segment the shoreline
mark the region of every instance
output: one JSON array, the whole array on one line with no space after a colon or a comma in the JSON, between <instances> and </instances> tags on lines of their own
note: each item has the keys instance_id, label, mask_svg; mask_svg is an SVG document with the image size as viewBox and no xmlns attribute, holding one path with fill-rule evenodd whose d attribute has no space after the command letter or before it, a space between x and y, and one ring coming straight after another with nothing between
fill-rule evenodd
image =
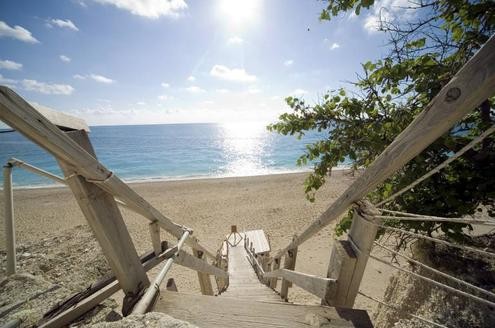
<instances>
[{"instance_id":1,"label":"shoreline","mask_svg":"<svg viewBox=\"0 0 495 328\"><path fill-rule=\"evenodd\" d=\"M167 182L190 181L220 179L243 178L247 178L263 176L271 176L297 174L303 174L312 172L314 170L308 168L297 170L283 170L251 175L189 175L157 177L138 178L122 179L125 183L130 185L139 184L163 182ZM51 184L35 185L16 185L14 180L13 189L15 190L29 190L48 189L52 188L56 189L61 188L65 188L68 186L55 182ZM349 166L334 167L331 171L343 171L352 170ZM0 186L0 191L3 191L3 185Z\"/></svg>"}]
</instances>

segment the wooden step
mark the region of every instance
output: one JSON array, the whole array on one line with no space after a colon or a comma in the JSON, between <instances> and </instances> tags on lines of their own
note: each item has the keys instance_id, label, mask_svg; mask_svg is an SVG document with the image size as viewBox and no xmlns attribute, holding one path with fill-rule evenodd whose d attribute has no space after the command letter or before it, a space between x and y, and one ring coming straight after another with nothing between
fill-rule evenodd
<instances>
[{"instance_id":1,"label":"wooden step","mask_svg":"<svg viewBox=\"0 0 495 328\"><path fill-rule=\"evenodd\" d=\"M265 302L235 299L237 298L182 294L174 292L163 291L160 296L153 311L165 313L177 319L184 320L201 327L230 327L234 328L269 327L337 327L341 328L354 327L368 328L373 326L366 312L362 310L339 309L323 306L296 305L288 303Z\"/></svg>"}]
</instances>

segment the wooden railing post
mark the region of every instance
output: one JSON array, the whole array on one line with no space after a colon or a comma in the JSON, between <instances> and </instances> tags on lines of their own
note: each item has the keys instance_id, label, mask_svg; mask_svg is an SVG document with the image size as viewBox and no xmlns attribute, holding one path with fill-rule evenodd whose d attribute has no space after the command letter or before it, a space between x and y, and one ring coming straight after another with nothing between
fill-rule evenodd
<instances>
[{"instance_id":1,"label":"wooden railing post","mask_svg":"<svg viewBox=\"0 0 495 328\"><path fill-rule=\"evenodd\" d=\"M8 162L3 169L3 175L4 179L3 183L4 191L3 189L4 194L5 218L4 216L5 224L5 234L7 262L7 275L11 275L16 273L16 252L15 231L14 214L13 197L12 178L12 174L13 166Z\"/></svg>"},{"instance_id":2,"label":"wooden railing post","mask_svg":"<svg viewBox=\"0 0 495 328\"><path fill-rule=\"evenodd\" d=\"M204 273L198 271L197 273L200 286L201 292L204 295L208 295L212 296L214 295L212 286L210 278L208 274ZM193 249L193 253L197 258L201 259L203 258L203 252L199 250L195 249ZM204 260L206 261L206 259L202 259Z\"/></svg>"},{"instance_id":3,"label":"wooden railing post","mask_svg":"<svg viewBox=\"0 0 495 328\"><path fill-rule=\"evenodd\" d=\"M103 253L119 282L126 296L124 303L125 308L131 308L135 298L141 291L149 285L149 281L137 253L113 195L106 192L94 183L88 182L82 177L77 174L77 169L59 159L59 164L67 180L68 185L72 191L86 219L102 249ZM67 135L89 153L96 158L88 136L84 130L66 132Z\"/></svg>"},{"instance_id":4,"label":"wooden railing post","mask_svg":"<svg viewBox=\"0 0 495 328\"><path fill-rule=\"evenodd\" d=\"M284 269L293 270L295 269L297 254L298 249L297 248L289 249L287 252L284 262ZM282 279L282 281L280 295L283 300L288 301L288 291L289 287L292 287L292 283L286 279ZM294 235L293 240L297 239Z\"/></svg>"},{"instance_id":5,"label":"wooden railing post","mask_svg":"<svg viewBox=\"0 0 495 328\"><path fill-rule=\"evenodd\" d=\"M156 256L158 256L162 251L161 241L160 232L160 227L157 220L153 222L149 223L150 237L151 237L152 245L154 251Z\"/></svg>"},{"instance_id":6,"label":"wooden railing post","mask_svg":"<svg viewBox=\"0 0 495 328\"><path fill-rule=\"evenodd\" d=\"M331 252L327 277L338 280L334 288L330 289L326 296L322 301L322 304L333 306L346 307L352 308L360 286L373 244L377 234L379 220L374 217L378 213L374 207L368 201L358 201L358 207L354 212L351 228L348 235L348 240L344 241L336 241Z\"/></svg>"},{"instance_id":7,"label":"wooden railing post","mask_svg":"<svg viewBox=\"0 0 495 328\"><path fill-rule=\"evenodd\" d=\"M280 267L280 258L274 258L272 262L272 266L271 271L274 271L279 269ZM278 279L275 277L270 279L270 285L269 285L272 289L276 289Z\"/></svg>"}]
</instances>

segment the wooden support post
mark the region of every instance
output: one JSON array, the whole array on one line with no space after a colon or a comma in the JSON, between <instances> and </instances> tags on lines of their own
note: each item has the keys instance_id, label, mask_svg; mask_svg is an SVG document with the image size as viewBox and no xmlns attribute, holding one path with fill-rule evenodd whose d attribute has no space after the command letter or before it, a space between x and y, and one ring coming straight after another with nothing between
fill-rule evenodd
<instances>
[{"instance_id":1,"label":"wooden support post","mask_svg":"<svg viewBox=\"0 0 495 328\"><path fill-rule=\"evenodd\" d=\"M278 270L280 267L280 258L274 258L272 264L272 271ZM275 277L270 279L270 286L272 289L276 289L278 279Z\"/></svg>"},{"instance_id":2,"label":"wooden support post","mask_svg":"<svg viewBox=\"0 0 495 328\"><path fill-rule=\"evenodd\" d=\"M208 274L204 273L198 271L197 273L200 286L201 292L204 295L208 295L212 296L214 295L210 277ZM203 252L199 250L195 249L193 249L193 253L197 258L202 259L203 257Z\"/></svg>"},{"instance_id":3,"label":"wooden support post","mask_svg":"<svg viewBox=\"0 0 495 328\"><path fill-rule=\"evenodd\" d=\"M162 248L160 236L160 227L157 220L156 222L151 222L149 225L150 234L152 243L152 246L156 256L157 256L162 252Z\"/></svg>"},{"instance_id":4,"label":"wooden support post","mask_svg":"<svg viewBox=\"0 0 495 328\"><path fill-rule=\"evenodd\" d=\"M295 269L297 254L297 246L296 248L290 249L287 252L284 262L284 269L293 270ZM283 300L288 301L288 287L292 287L292 283L286 279L282 279L282 280L280 295ZM294 235L293 240L297 239Z\"/></svg>"},{"instance_id":5,"label":"wooden support post","mask_svg":"<svg viewBox=\"0 0 495 328\"><path fill-rule=\"evenodd\" d=\"M322 300L321 305L338 306L343 307L348 306L347 301L347 295L356 263L356 255L349 241L345 240L335 240L331 250L329 264L327 274L327 278L337 279L336 284L328 290L326 295Z\"/></svg>"},{"instance_id":6,"label":"wooden support post","mask_svg":"<svg viewBox=\"0 0 495 328\"><path fill-rule=\"evenodd\" d=\"M59 159L59 164L67 180L67 184L71 189L96 238L99 243L108 262L126 296L125 302L132 302L133 298L138 295L140 291L149 285L149 281L135 249L118 207L112 195L106 192L93 183L87 181L78 175L75 168ZM96 157L87 134L84 130L66 132L68 136L94 157Z\"/></svg>"},{"instance_id":7,"label":"wooden support post","mask_svg":"<svg viewBox=\"0 0 495 328\"><path fill-rule=\"evenodd\" d=\"M3 176L4 178L3 185L5 213L5 233L7 264L7 275L11 275L16 273L16 255L15 234L14 211L13 200L12 177L12 172L13 166L8 162L3 169Z\"/></svg>"},{"instance_id":8,"label":"wooden support post","mask_svg":"<svg viewBox=\"0 0 495 328\"><path fill-rule=\"evenodd\" d=\"M334 289L329 291L321 303L333 306L347 307L352 308L360 286L369 257L378 229L377 223L381 223L374 216L380 214L368 201L358 201L358 207L354 212L352 224L348 236L348 240L344 242L337 242L332 249L327 278L338 279Z\"/></svg>"}]
</instances>

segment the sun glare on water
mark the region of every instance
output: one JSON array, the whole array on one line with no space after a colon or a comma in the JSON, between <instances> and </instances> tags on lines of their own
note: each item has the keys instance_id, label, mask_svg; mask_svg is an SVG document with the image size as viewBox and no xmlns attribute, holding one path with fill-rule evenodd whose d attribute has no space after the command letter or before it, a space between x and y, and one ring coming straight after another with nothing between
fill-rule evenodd
<instances>
[{"instance_id":1,"label":"sun glare on water","mask_svg":"<svg viewBox=\"0 0 495 328\"><path fill-rule=\"evenodd\" d=\"M268 141L265 124L255 123L244 123L238 122L236 123L228 123L222 124L223 136L223 148L227 158L227 166L224 168L227 175L240 176L255 175L267 173L267 169L263 163L263 156L266 151Z\"/></svg>"},{"instance_id":2,"label":"sun glare on water","mask_svg":"<svg viewBox=\"0 0 495 328\"><path fill-rule=\"evenodd\" d=\"M220 11L221 15L225 17L229 23L234 25L241 26L246 24L254 20L257 16L259 9L260 0L220 0Z\"/></svg>"}]
</instances>

